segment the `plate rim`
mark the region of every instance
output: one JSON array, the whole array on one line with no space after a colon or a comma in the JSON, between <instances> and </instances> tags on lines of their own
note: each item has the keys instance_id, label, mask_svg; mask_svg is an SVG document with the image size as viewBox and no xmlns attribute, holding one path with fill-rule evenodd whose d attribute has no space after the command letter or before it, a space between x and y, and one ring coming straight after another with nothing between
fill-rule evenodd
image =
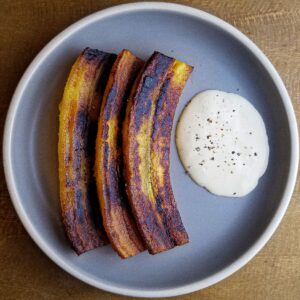
<instances>
[{"instance_id":1,"label":"plate rim","mask_svg":"<svg viewBox=\"0 0 300 300\"><path fill-rule=\"evenodd\" d=\"M14 93L10 104L5 122L3 141L3 161L5 177L11 199L18 216L26 230L34 241L47 256L59 266L73 276L82 281L97 288L114 293L128 296L153 298L160 297L168 297L181 295L193 292L210 286L226 278L236 272L245 265L262 249L272 236L279 225L289 205L296 182L299 158L299 143L297 123L296 118L291 99L283 82L275 68L266 56L249 38L236 28L223 20L213 15L198 9L188 6L180 4L160 2L142 2L117 5L98 11L87 16L72 24L57 35L49 42L43 48L33 60L28 67L20 80ZM250 50L257 60L258 59L268 73L277 88L282 100L287 116L291 141L291 157L287 182L282 198L276 211L273 217L264 231L248 250L231 264L219 271L207 277L197 281L174 288L159 289L136 289L115 285L97 280L90 275L81 271L81 273L76 269L63 261L62 257L58 254L44 241L26 214L21 203L22 199L17 190L17 185L14 180L13 173L11 149L12 136L15 120L15 116L25 88L33 74L47 56L67 38L78 30L87 25L111 16L128 12L134 12L139 11L154 11L175 12L209 22L220 28L230 34Z\"/></svg>"}]
</instances>

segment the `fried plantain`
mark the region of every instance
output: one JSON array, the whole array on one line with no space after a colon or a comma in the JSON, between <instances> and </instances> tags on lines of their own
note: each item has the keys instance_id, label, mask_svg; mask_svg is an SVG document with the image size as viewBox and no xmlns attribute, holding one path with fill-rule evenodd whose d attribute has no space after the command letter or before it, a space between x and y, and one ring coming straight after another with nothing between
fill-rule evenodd
<instances>
[{"instance_id":1,"label":"fried plantain","mask_svg":"<svg viewBox=\"0 0 300 300\"><path fill-rule=\"evenodd\" d=\"M94 164L95 146L95 140L97 129L97 122L104 88L107 81L107 78L116 56L94 49L86 48L77 59L72 68L65 87L63 97L60 104L58 153L59 165L60 201L62 217L66 233L70 241L73 248L78 255L92 249L103 245L108 242L102 223L98 204L95 184L92 174L92 169Z\"/></svg>"},{"instance_id":2,"label":"fried plantain","mask_svg":"<svg viewBox=\"0 0 300 300\"><path fill-rule=\"evenodd\" d=\"M123 143L126 189L136 222L149 252L155 254L188 242L188 236L186 232L176 205L172 190L169 171L169 164L170 141L174 114L180 96L193 68L186 64L157 52L155 52L148 61L135 83L128 102L123 130Z\"/></svg>"},{"instance_id":3,"label":"fried plantain","mask_svg":"<svg viewBox=\"0 0 300 300\"><path fill-rule=\"evenodd\" d=\"M98 123L98 130L96 144L95 175L104 227L112 246L123 259L137 254L145 249L140 235L138 231L131 212L126 195L122 171L123 169L121 129L125 111L128 94L136 77L143 65L142 61L127 50L123 50L118 56L112 68L104 94L101 110Z\"/></svg>"}]
</instances>

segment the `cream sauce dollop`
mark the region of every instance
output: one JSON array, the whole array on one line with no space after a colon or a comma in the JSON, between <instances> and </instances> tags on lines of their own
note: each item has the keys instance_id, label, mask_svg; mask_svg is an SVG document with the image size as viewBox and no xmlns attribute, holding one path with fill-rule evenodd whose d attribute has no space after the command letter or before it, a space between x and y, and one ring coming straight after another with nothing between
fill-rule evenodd
<instances>
[{"instance_id":1,"label":"cream sauce dollop","mask_svg":"<svg viewBox=\"0 0 300 300\"><path fill-rule=\"evenodd\" d=\"M212 193L223 196L238 197L244 196L249 193L257 186L259 178L265 173L268 164L269 154L269 149L268 138L264 122L259 113L249 101L239 95L216 90L207 90L196 95L188 104L183 111L177 126L176 133L176 143L179 155L185 169L195 182Z\"/></svg>"}]
</instances>

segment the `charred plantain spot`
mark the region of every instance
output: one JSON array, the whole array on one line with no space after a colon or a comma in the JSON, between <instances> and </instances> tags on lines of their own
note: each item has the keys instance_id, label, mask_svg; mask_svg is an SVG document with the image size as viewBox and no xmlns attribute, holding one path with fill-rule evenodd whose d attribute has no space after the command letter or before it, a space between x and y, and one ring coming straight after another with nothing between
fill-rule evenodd
<instances>
[{"instance_id":1,"label":"charred plantain spot","mask_svg":"<svg viewBox=\"0 0 300 300\"><path fill-rule=\"evenodd\" d=\"M82 205L83 201L83 194L81 190L80 189L76 189L75 192L76 210L75 209L77 220L78 218L78 223L83 224L84 222L84 209Z\"/></svg>"},{"instance_id":2,"label":"charred plantain spot","mask_svg":"<svg viewBox=\"0 0 300 300\"><path fill-rule=\"evenodd\" d=\"M168 114L162 118L160 125L159 123L159 128L155 128L154 130L156 129L161 131L161 136L164 137L169 137L170 133L168 132L172 129L173 121L173 117ZM156 126L154 127L157 127L157 123Z\"/></svg>"},{"instance_id":3,"label":"charred plantain spot","mask_svg":"<svg viewBox=\"0 0 300 300\"><path fill-rule=\"evenodd\" d=\"M153 56L152 54L152 58L154 58L155 62L157 62L155 69L155 74L158 76L162 74L165 70L169 68L172 63L173 63L174 59L163 54L158 52L154 52Z\"/></svg>"},{"instance_id":4,"label":"charred plantain spot","mask_svg":"<svg viewBox=\"0 0 300 300\"><path fill-rule=\"evenodd\" d=\"M104 147L104 156L103 167L106 173L109 169L109 163L108 161L110 149L109 150L109 145L106 141Z\"/></svg>"},{"instance_id":5,"label":"charred plantain spot","mask_svg":"<svg viewBox=\"0 0 300 300\"><path fill-rule=\"evenodd\" d=\"M142 94L144 90L150 89L154 88L157 82L156 82L155 78L154 78L150 76L145 76L144 78L143 87Z\"/></svg>"},{"instance_id":6,"label":"charred plantain spot","mask_svg":"<svg viewBox=\"0 0 300 300\"><path fill-rule=\"evenodd\" d=\"M168 164L169 166L169 154L170 150L169 146L164 146L163 148L162 146L162 150L161 148L163 154L162 156L162 160Z\"/></svg>"},{"instance_id":7,"label":"charred plantain spot","mask_svg":"<svg viewBox=\"0 0 300 300\"><path fill-rule=\"evenodd\" d=\"M96 85L96 91L101 94L103 94L111 69L113 64L116 59L117 56L114 54L102 53L103 59L101 63L102 63L102 69L103 71L101 75L98 79L98 81Z\"/></svg>"},{"instance_id":8,"label":"charred plantain spot","mask_svg":"<svg viewBox=\"0 0 300 300\"><path fill-rule=\"evenodd\" d=\"M161 230L159 230L160 228L160 224L159 224L157 219L153 213L148 213L147 215L146 213L144 217L145 223L147 227L150 232L155 234L159 234L163 241L166 238L164 234L165 232ZM150 209L148 208L146 209L145 207L145 211L150 211Z\"/></svg>"},{"instance_id":9,"label":"charred plantain spot","mask_svg":"<svg viewBox=\"0 0 300 300\"><path fill-rule=\"evenodd\" d=\"M140 127L143 119L149 117L151 112L152 100L151 95L157 83L157 79L150 76L145 76L143 80L143 81L140 93L137 97L136 105L135 124L135 130L139 130Z\"/></svg>"},{"instance_id":10,"label":"charred plantain spot","mask_svg":"<svg viewBox=\"0 0 300 300\"><path fill-rule=\"evenodd\" d=\"M108 139L109 135L109 126L106 122L103 127L103 139L106 140Z\"/></svg>"},{"instance_id":11,"label":"charred plantain spot","mask_svg":"<svg viewBox=\"0 0 300 300\"><path fill-rule=\"evenodd\" d=\"M111 116L115 114L118 108L115 104L115 100L117 95L117 89L115 84L113 84L113 85L111 88L107 97L107 102L106 100L105 108L103 112L103 118L104 122L108 122L110 120Z\"/></svg>"},{"instance_id":12,"label":"charred plantain spot","mask_svg":"<svg viewBox=\"0 0 300 300\"><path fill-rule=\"evenodd\" d=\"M105 185L104 190L106 194L107 198L108 196L110 200L110 203L108 204L115 205L120 205L120 193L121 195L119 188L119 175L117 169L113 167L110 167L108 171L108 175L107 178L109 178L109 182Z\"/></svg>"},{"instance_id":13,"label":"charred plantain spot","mask_svg":"<svg viewBox=\"0 0 300 300\"><path fill-rule=\"evenodd\" d=\"M83 137L86 131L87 131L88 123L88 114L85 110L81 110L77 112L76 121L76 133Z\"/></svg>"},{"instance_id":14,"label":"charred plantain spot","mask_svg":"<svg viewBox=\"0 0 300 300\"><path fill-rule=\"evenodd\" d=\"M156 197L156 201L157 211L161 214L163 214L164 213L164 209L162 207L162 202L163 202L161 198L158 196Z\"/></svg>"},{"instance_id":15,"label":"charred plantain spot","mask_svg":"<svg viewBox=\"0 0 300 300\"><path fill-rule=\"evenodd\" d=\"M169 131L172 126L173 122L173 118L170 113L164 114L164 113L166 109L164 106L167 96L168 98L168 93L170 85L170 79L167 79L162 86L160 90L160 92L156 105L156 107L154 115L154 120L159 120L159 118L161 118L161 122L154 122L153 126L152 139L160 132L162 136L167 137Z\"/></svg>"},{"instance_id":16,"label":"charred plantain spot","mask_svg":"<svg viewBox=\"0 0 300 300\"><path fill-rule=\"evenodd\" d=\"M75 139L74 144L73 162L73 168L77 171L79 171L81 169L81 165L83 161L84 158L81 155L81 151L83 150L83 146L82 141L81 139ZM75 177L75 181L78 182L81 178L81 174L80 172L76 172Z\"/></svg>"},{"instance_id":17,"label":"charred plantain spot","mask_svg":"<svg viewBox=\"0 0 300 300\"><path fill-rule=\"evenodd\" d=\"M157 116L161 113L163 109L163 105L167 96L168 90L169 92L170 83L170 79L167 79L163 84L160 90L160 93L157 102L156 107L155 116Z\"/></svg>"},{"instance_id":18,"label":"charred plantain spot","mask_svg":"<svg viewBox=\"0 0 300 300\"><path fill-rule=\"evenodd\" d=\"M145 75L140 84L141 86L140 91L137 96L136 104L135 125L135 129L139 131L143 118L149 118L151 113L151 108L154 104L153 103L152 94L154 93L160 82L162 77L169 68L174 60L174 59L161 54L156 51L150 58L148 63L145 68ZM164 88L167 90L167 87Z\"/></svg>"},{"instance_id":19,"label":"charred plantain spot","mask_svg":"<svg viewBox=\"0 0 300 300\"><path fill-rule=\"evenodd\" d=\"M74 145L74 151L77 152L83 152L86 158L87 157L94 157L95 147L95 140L97 132L97 124L89 121L89 117L88 112L82 110L77 113L76 132L75 139L73 143ZM80 159L80 155L75 155L76 159Z\"/></svg>"},{"instance_id":20,"label":"charred plantain spot","mask_svg":"<svg viewBox=\"0 0 300 300\"><path fill-rule=\"evenodd\" d=\"M149 213L144 216L144 221L147 228L150 234L149 238L157 243L165 249L169 249L173 247L172 240L168 237L170 237L170 233L166 227L165 230L161 230L161 226L158 221L158 220L153 213ZM149 211L148 209L145 209L145 211ZM149 248L148 251L152 252Z\"/></svg>"},{"instance_id":21,"label":"charred plantain spot","mask_svg":"<svg viewBox=\"0 0 300 300\"><path fill-rule=\"evenodd\" d=\"M83 57L88 61L99 60L99 57L102 57L104 53L100 51L97 49L92 49L88 47L86 48L85 48L82 54Z\"/></svg>"},{"instance_id":22,"label":"charred plantain spot","mask_svg":"<svg viewBox=\"0 0 300 300\"><path fill-rule=\"evenodd\" d=\"M162 197L156 196L156 202L157 212L160 214L164 229L168 238L169 238L170 242L172 245L173 246L176 244L174 239L170 231L170 225L168 219L168 218L172 218L172 215L170 216L169 217L165 209L163 206L164 200L160 198Z\"/></svg>"}]
</instances>

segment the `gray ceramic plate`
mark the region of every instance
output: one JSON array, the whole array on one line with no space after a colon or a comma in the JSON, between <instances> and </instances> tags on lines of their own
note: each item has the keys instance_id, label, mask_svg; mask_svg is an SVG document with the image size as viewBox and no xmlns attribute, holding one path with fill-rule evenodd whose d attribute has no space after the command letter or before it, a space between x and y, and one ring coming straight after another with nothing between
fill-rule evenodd
<instances>
[{"instance_id":1,"label":"gray ceramic plate","mask_svg":"<svg viewBox=\"0 0 300 300\"><path fill-rule=\"evenodd\" d=\"M274 68L258 48L245 36L228 24L217 18L201 11L183 6L160 3L141 3L114 7L91 15L68 28L48 44L33 61L20 82L14 95L7 119L4 141L4 160L6 177L11 197L21 220L32 238L49 257L64 269L78 278L94 286L116 293L147 297L178 295L206 287L227 277L248 262L264 245L271 236L282 218L290 200L296 177L298 154L297 126L290 99L282 82ZM238 93L250 100L262 115L266 125L270 144L270 159L267 171L253 192L242 199L217 197L200 188L186 175L177 155L173 137L171 152L171 172L173 189L185 225L191 240L189 244L155 256L144 253L123 261L107 246L77 257L66 241L59 215L58 202L57 157L58 107L70 67L81 50L88 46L115 53L126 47L142 58L147 58L155 49L185 61L195 67L178 106L175 119L175 125L185 104L197 92L207 89L217 89Z\"/></svg>"}]
</instances>

